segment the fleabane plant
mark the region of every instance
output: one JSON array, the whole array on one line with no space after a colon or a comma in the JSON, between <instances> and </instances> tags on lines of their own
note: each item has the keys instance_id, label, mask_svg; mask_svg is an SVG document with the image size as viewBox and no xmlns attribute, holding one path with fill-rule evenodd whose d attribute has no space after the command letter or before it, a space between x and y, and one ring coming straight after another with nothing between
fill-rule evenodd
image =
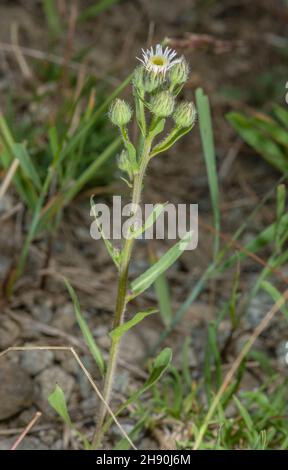
<instances>
[{"instance_id":1,"label":"fleabane plant","mask_svg":"<svg viewBox=\"0 0 288 470\"><path fill-rule=\"evenodd\" d=\"M195 123L196 113L194 103L179 100L178 96L189 77L189 67L184 57L177 57L176 52L168 48L164 49L158 44L155 49L144 51L133 73L132 85L134 101L134 109L122 99L116 99L112 104L109 111L109 117L112 123L119 128L123 142L123 149L119 157L119 168L123 174L123 178L131 191L131 217L135 213L140 203L144 177L149 162L158 155L168 150L180 138L191 131ZM191 241L193 232L189 232L171 248L145 272L129 284L129 267L135 240L153 224L165 206L158 203L143 226L130 226L128 235L123 238L121 250L115 249L110 241L106 239L100 223L98 227L106 247L118 271L118 288L112 329L110 333L111 343L108 361L106 365L93 340L92 335L83 319L79 323L87 343L104 377L103 400L100 404L95 432L91 448L96 449L101 447L104 433L108 430L111 419L107 416L107 404L109 404L119 352L121 338L129 329L156 311L152 309L142 312L137 312L130 320L125 322L126 305L151 286L158 277L174 263ZM158 380L171 362L171 349L165 348L155 359L149 379L134 396L137 398ZM130 140L128 126L135 117L138 128L138 138L136 144ZM120 410L115 411L116 416L123 408L123 404ZM166 127L168 120L173 124ZM79 305L76 305L79 317Z\"/></svg>"},{"instance_id":2,"label":"fleabane plant","mask_svg":"<svg viewBox=\"0 0 288 470\"><path fill-rule=\"evenodd\" d=\"M193 102L178 102L178 96L189 76L189 67L184 57L177 58L176 52L168 48L163 49L161 45L157 45L155 49L143 50L143 56L139 59L140 63L135 69L132 80L134 103L134 110L123 100L117 99L112 103L109 113L110 119L114 125L118 126L123 140L124 148L119 159L119 167L123 174L126 182L131 189L132 211L140 204L144 177L147 166L152 158L161 153L166 151L180 138L191 131L195 123L196 110ZM128 277L130 260L135 239L139 231L135 230L135 237L131 236L125 239L120 253L110 248L110 252L119 272L119 278L115 312L111 336L111 348L107 367L103 394L105 401L109 404L121 337L127 329L152 311L137 313L130 321L125 324L124 319L127 303L146 289L153 283L155 279L175 261L191 238L190 232L155 264L137 279L128 287ZM101 404L93 445L95 449L101 446L106 412L105 404ZM139 138L136 146L129 138L128 126L134 114L139 130ZM169 131L164 131L167 119L172 119L173 124Z\"/></svg>"}]
</instances>

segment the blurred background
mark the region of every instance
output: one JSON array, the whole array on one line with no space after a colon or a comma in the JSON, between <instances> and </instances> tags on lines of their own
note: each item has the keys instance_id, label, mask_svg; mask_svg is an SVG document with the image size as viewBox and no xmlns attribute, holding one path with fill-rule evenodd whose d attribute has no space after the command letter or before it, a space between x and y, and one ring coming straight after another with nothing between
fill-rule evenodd
<instances>
[{"instance_id":1,"label":"blurred background","mask_svg":"<svg viewBox=\"0 0 288 470\"><path fill-rule=\"evenodd\" d=\"M214 395L238 353L288 284L287 245L288 222L285 190L288 170L288 110L285 96L288 91L287 38L288 1L210 0L86 0L1 0L0 8L0 349L26 345L73 345L96 380L100 382L99 373L84 344L74 314L74 308L60 275L65 275L77 292L83 313L99 345L107 356L118 275L102 244L90 238L90 197L110 203L113 194L128 196L127 188L119 178L116 155L121 151L117 131L107 120L110 101L119 94L131 101L131 88L127 79L135 67L142 48L164 42L186 58L191 67L191 77L183 93L185 98L194 100L195 88L202 87L210 100L220 198L215 200L211 194L198 125L170 151L153 160L147 175L144 196L145 202L199 203L199 245L195 251L185 253L158 283L133 304L129 313L159 305L161 315L153 315L127 334L115 384L115 404L121 403L146 379L150 355L166 344L173 348L173 367L147 395L145 406L135 403L121 416L121 423L140 448L159 449L190 448ZM46 400L57 382L64 390L74 422L88 434L92 432L97 403L89 384L69 352L35 351L8 354L0 359L0 449L9 449L18 435L39 409L42 417L18 448L29 449L80 449L80 443L59 420ZM209 448L288 448L287 397L288 311L283 307L256 342L229 385L205 435L203 446ZM131 269L131 276L137 276L168 248L169 242L138 243ZM213 241L215 234L215 213L221 216L220 241L223 257L216 262ZM127 446L116 427L112 427L105 447Z\"/></svg>"}]
</instances>

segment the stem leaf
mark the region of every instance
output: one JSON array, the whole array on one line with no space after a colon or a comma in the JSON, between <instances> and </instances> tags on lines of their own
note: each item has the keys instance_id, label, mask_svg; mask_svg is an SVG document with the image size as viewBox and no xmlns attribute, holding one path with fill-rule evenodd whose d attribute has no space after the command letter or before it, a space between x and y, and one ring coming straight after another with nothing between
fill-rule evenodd
<instances>
[{"instance_id":1,"label":"stem leaf","mask_svg":"<svg viewBox=\"0 0 288 470\"><path fill-rule=\"evenodd\" d=\"M168 150L170 148L176 143L176 141L186 134L192 129L194 124L187 128L174 128L166 138L158 144L152 150L150 157L152 158L158 154Z\"/></svg>"},{"instance_id":2,"label":"stem leaf","mask_svg":"<svg viewBox=\"0 0 288 470\"><path fill-rule=\"evenodd\" d=\"M119 252L115 249L110 241L106 238L105 233L98 220L94 205L93 196L92 196L90 200L91 208L99 231L104 243L107 250L107 251L118 269L119 269L120 261L120 252Z\"/></svg>"},{"instance_id":3,"label":"stem leaf","mask_svg":"<svg viewBox=\"0 0 288 470\"><path fill-rule=\"evenodd\" d=\"M179 257L192 239L193 231L189 231L175 245L171 248L154 264L150 268L131 283L132 294L130 297L130 299L135 297L143 292L152 285L154 281L174 263Z\"/></svg>"},{"instance_id":4,"label":"stem leaf","mask_svg":"<svg viewBox=\"0 0 288 470\"><path fill-rule=\"evenodd\" d=\"M140 312L136 313L132 319L117 327L109 333L109 335L113 341L115 341L119 340L124 333L128 331L134 326L141 322L143 319L152 314L157 312L159 310L151 308L145 311Z\"/></svg>"},{"instance_id":5,"label":"stem leaf","mask_svg":"<svg viewBox=\"0 0 288 470\"><path fill-rule=\"evenodd\" d=\"M165 207L166 203L164 204L157 203L154 207L152 212L151 213L147 218L143 226L142 225L139 229L132 232L132 238L138 238L141 234L146 232L156 221L163 211Z\"/></svg>"}]
</instances>

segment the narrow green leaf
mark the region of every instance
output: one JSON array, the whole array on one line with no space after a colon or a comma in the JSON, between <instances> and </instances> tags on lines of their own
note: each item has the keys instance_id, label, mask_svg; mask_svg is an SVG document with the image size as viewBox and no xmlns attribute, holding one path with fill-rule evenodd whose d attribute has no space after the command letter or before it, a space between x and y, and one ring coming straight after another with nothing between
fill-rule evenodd
<instances>
[{"instance_id":1,"label":"narrow green leaf","mask_svg":"<svg viewBox=\"0 0 288 470\"><path fill-rule=\"evenodd\" d=\"M99 369L102 375L104 375L105 369L105 363L101 353L98 347L95 342L91 332L87 323L82 314L77 296L73 288L69 282L65 277L64 281L71 298L73 302L75 314L78 323L83 335L85 341Z\"/></svg>"},{"instance_id":2,"label":"narrow green leaf","mask_svg":"<svg viewBox=\"0 0 288 470\"><path fill-rule=\"evenodd\" d=\"M22 169L26 177L31 180L38 190L41 190L42 184L38 173L33 162L32 161L30 156L27 150L23 145L23 144L16 143L12 145L12 151L14 155L19 161Z\"/></svg>"},{"instance_id":3,"label":"narrow green leaf","mask_svg":"<svg viewBox=\"0 0 288 470\"><path fill-rule=\"evenodd\" d=\"M118 3L121 0L101 0L96 4L92 5L85 10L81 13L78 19L78 21L85 21L93 18L103 11L105 10L114 4Z\"/></svg>"},{"instance_id":4,"label":"narrow green leaf","mask_svg":"<svg viewBox=\"0 0 288 470\"><path fill-rule=\"evenodd\" d=\"M252 117L248 117L240 113L232 112L227 114L227 118L230 123L243 139L246 142L253 148L269 163L285 174L288 170L288 158L283 148L270 136L265 133L263 129L257 127Z\"/></svg>"},{"instance_id":5,"label":"narrow green leaf","mask_svg":"<svg viewBox=\"0 0 288 470\"><path fill-rule=\"evenodd\" d=\"M151 368L149 376L145 383L134 393L130 396L131 397L119 407L115 414L117 416L130 404L134 402L139 399L142 394L150 389L154 385L159 381L162 376L169 367L171 363L172 359L172 350L167 347L162 350L154 360ZM112 418L110 418L107 423L105 427L105 432L108 430L112 422Z\"/></svg>"},{"instance_id":6,"label":"narrow green leaf","mask_svg":"<svg viewBox=\"0 0 288 470\"><path fill-rule=\"evenodd\" d=\"M275 243L276 251L277 249L279 254L281 250L281 242L282 234L280 230L279 229L282 217L283 217L285 213L286 199L286 188L285 184L280 184L277 188L277 198L276 203L277 201L276 210L276 218L275 239Z\"/></svg>"},{"instance_id":7,"label":"narrow green leaf","mask_svg":"<svg viewBox=\"0 0 288 470\"><path fill-rule=\"evenodd\" d=\"M176 142L178 140L183 136L186 134L193 128L194 124L193 125L187 128L174 128L167 137L153 148L152 151L150 155L151 158L165 151L166 151L173 146Z\"/></svg>"},{"instance_id":8,"label":"narrow green leaf","mask_svg":"<svg viewBox=\"0 0 288 470\"><path fill-rule=\"evenodd\" d=\"M129 330L134 326L141 322L143 319L152 314L157 312L159 310L155 309L150 309L145 311L139 312L138 313L134 315L132 319L119 326L110 332L109 335L113 341L118 340L119 340L122 335Z\"/></svg>"},{"instance_id":9,"label":"narrow green leaf","mask_svg":"<svg viewBox=\"0 0 288 470\"><path fill-rule=\"evenodd\" d=\"M261 283L261 287L270 295L275 302L277 302L282 298L282 294L268 281L262 281ZM284 303L280 308L280 309L288 321L288 309Z\"/></svg>"},{"instance_id":10,"label":"narrow green leaf","mask_svg":"<svg viewBox=\"0 0 288 470\"><path fill-rule=\"evenodd\" d=\"M196 91L196 99L199 121L201 140L204 153L206 167L208 178L213 214L215 232L214 241L214 260L216 259L220 246L220 209L218 180L217 175L216 158L212 126L210 107L208 97L204 94L202 89L198 88Z\"/></svg>"},{"instance_id":11,"label":"narrow green leaf","mask_svg":"<svg viewBox=\"0 0 288 470\"><path fill-rule=\"evenodd\" d=\"M133 231L132 234L132 238L138 238L141 234L146 232L156 221L163 211L165 207L166 203L165 204L161 204L159 203L154 206L153 210L146 220L144 225L137 230Z\"/></svg>"},{"instance_id":12,"label":"narrow green leaf","mask_svg":"<svg viewBox=\"0 0 288 470\"><path fill-rule=\"evenodd\" d=\"M138 169L138 165L136 155L136 150L134 146L130 140L128 134L128 132L125 126L122 126L120 129L124 144L128 153L131 166L131 171L132 173L137 171Z\"/></svg>"},{"instance_id":13,"label":"narrow green leaf","mask_svg":"<svg viewBox=\"0 0 288 470\"><path fill-rule=\"evenodd\" d=\"M179 257L183 252L187 246L190 242L192 238L193 231L191 231L186 233L182 239L175 245L166 252L159 261L158 261L144 273L141 275L131 283L132 296L130 297L132 298L140 294L152 285L154 281L174 263Z\"/></svg>"},{"instance_id":14,"label":"narrow green leaf","mask_svg":"<svg viewBox=\"0 0 288 470\"><path fill-rule=\"evenodd\" d=\"M60 416L69 427L73 426L72 425L72 422L68 412L68 410L64 393L60 386L56 384L54 391L48 396L48 401L51 406Z\"/></svg>"},{"instance_id":15,"label":"narrow green leaf","mask_svg":"<svg viewBox=\"0 0 288 470\"><path fill-rule=\"evenodd\" d=\"M244 421L248 431L251 435L251 437L253 436L254 432L254 425L252 420L249 414L245 408L236 396L233 396L233 399Z\"/></svg>"},{"instance_id":16,"label":"narrow green leaf","mask_svg":"<svg viewBox=\"0 0 288 470\"><path fill-rule=\"evenodd\" d=\"M112 259L118 269L119 269L121 253L114 248L111 242L107 239L104 231L101 225L98 220L94 205L93 196L91 196L90 202L92 211L99 231L108 253Z\"/></svg>"},{"instance_id":17,"label":"narrow green leaf","mask_svg":"<svg viewBox=\"0 0 288 470\"><path fill-rule=\"evenodd\" d=\"M168 282L166 278L165 273L162 273L155 281L155 291L157 298L159 306L161 317L165 326L169 327L171 323L173 314L171 303L171 299L170 294Z\"/></svg>"},{"instance_id":18,"label":"narrow green leaf","mask_svg":"<svg viewBox=\"0 0 288 470\"><path fill-rule=\"evenodd\" d=\"M48 401L50 405L58 414L69 427L69 428L73 430L82 441L84 446L85 450L90 450L91 448L90 444L87 438L79 431L77 429L72 422L69 414L64 393L60 386L57 383L54 390L48 397Z\"/></svg>"},{"instance_id":19,"label":"narrow green leaf","mask_svg":"<svg viewBox=\"0 0 288 470\"><path fill-rule=\"evenodd\" d=\"M43 5L44 11L49 28L52 34L57 36L58 35L62 32L62 27L61 22L60 15L58 11L54 0L41 0L43 1Z\"/></svg>"},{"instance_id":20,"label":"narrow green leaf","mask_svg":"<svg viewBox=\"0 0 288 470\"><path fill-rule=\"evenodd\" d=\"M246 258L249 252L254 253L265 247L270 243L274 242L275 236L275 231L277 223L278 222L274 222L267 227L258 235L254 239L250 241L244 246L244 250L230 257L224 262L221 270L225 270L231 267L237 262L242 260ZM288 214L284 214L281 218L277 229L281 233L287 233L288 229Z\"/></svg>"},{"instance_id":21,"label":"narrow green leaf","mask_svg":"<svg viewBox=\"0 0 288 470\"><path fill-rule=\"evenodd\" d=\"M276 117L284 127L288 130L288 112L284 107L277 104L274 104L273 107L273 111Z\"/></svg>"}]
</instances>

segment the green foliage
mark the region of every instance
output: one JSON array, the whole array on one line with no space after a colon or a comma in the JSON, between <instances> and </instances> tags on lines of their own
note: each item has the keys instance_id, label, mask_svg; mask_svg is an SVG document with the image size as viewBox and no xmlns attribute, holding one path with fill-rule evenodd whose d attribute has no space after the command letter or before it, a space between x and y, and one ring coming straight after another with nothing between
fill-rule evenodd
<instances>
[{"instance_id":1,"label":"green foliage","mask_svg":"<svg viewBox=\"0 0 288 470\"><path fill-rule=\"evenodd\" d=\"M237 112L232 112L227 115L227 119L244 140L270 164L278 170L287 175L288 169L288 141L287 126L288 114L287 110L277 105L274 109L275 118L264 114L256 113L249 115Z\"/></svg>"},{"instance_id":2,"label":"green foliage","mask_svg":"<svg viewBox=\"0 0 288 470\"><path fill-rule=\"evenodd\" d=\"M199 117L199 121L201 140L204 154L210 192L213 212L215 233L214 238L214 261L218 254L220 242L220 224L219 193L215 153L213 133L209 101L207 96L206 96L201 88L196 89L196 101Z\"/></svg>"},{"instance_id":3,"label":"green foliage","mask_svg":"<svg viewBox=\"0 0 288 470\"><path fill-rule=\"evenodd\" d=\"M109 335L113 341L117 341L121 338L123 334L130 330L133 326L135 326L139 323L145 318L150 315L157 312L157 310L155 309L149 309L149 310L141 312L136 313L131 320L128 321L124 323L117 327L109 333Z\"/></svg>"},{"instance_id":4,"label":"green foliage","mask_svg":"<svg viewBox=\"0 0 288 470\"><path fill-rule=\"evenodd\" d=\"M83 336L91 354L95 361L102 375L104 375L105 369L105 363L103 358L101 352L95 342L90 329L87 323L82 314L77 296L73 288L66 278L64 280L65 284L73 302L75 314L77 321L82 332Z\"/></svg>"},{"instance_id":5,"label":"green foliage","mask_svg":"<svg viewBox=\"0 0 288 470\"><path fill-rule=\"evenodd\" d=\"M141 275L131 283L131 287L132 293L131 298L136 297L150 287L160 275L166 271L179 257L183 252L187 246L191 241L193 232L187 232L185 236L177 243L171 248L155 263L144 273Z\"/></svg>"}]
</instances>

